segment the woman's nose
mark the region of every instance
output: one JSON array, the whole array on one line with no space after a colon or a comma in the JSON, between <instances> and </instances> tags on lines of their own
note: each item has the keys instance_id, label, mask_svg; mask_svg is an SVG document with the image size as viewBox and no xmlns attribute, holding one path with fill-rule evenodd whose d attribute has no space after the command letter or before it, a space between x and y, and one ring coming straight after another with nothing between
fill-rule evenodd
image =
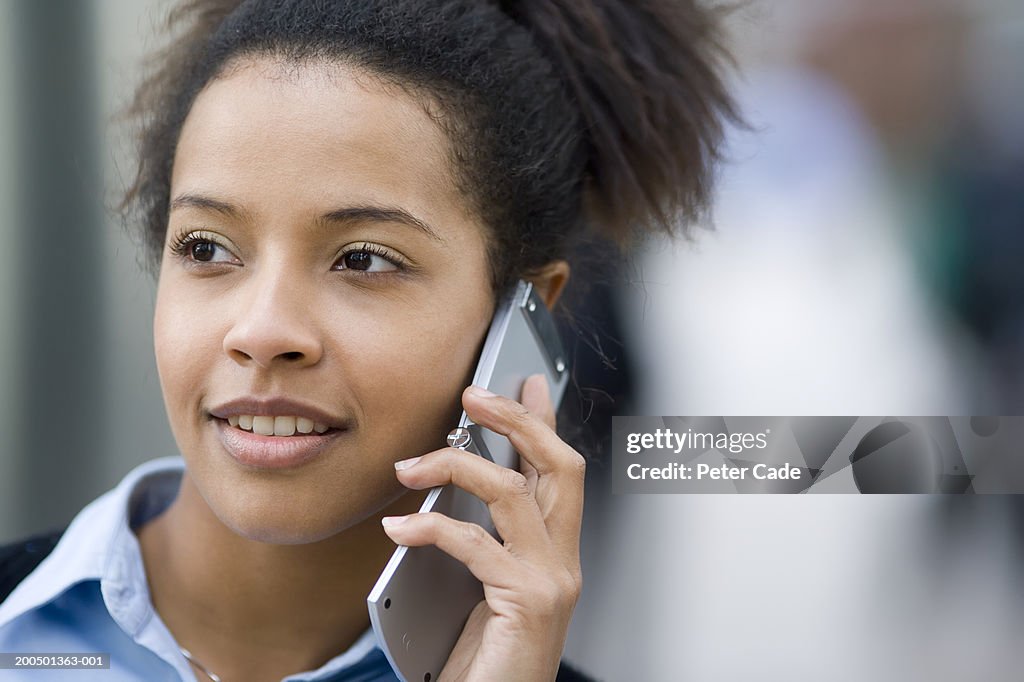
<instances>
[{"instance_id":1,"label":"woman's nose","mask_svg":"<svg viewBox=\"0 0 1024 682\"><path fill-rule=\"evenodd\" d=\"M224 351L242 366L256 365L267 369L275 365L306 366L316 364L323 356L323 343L314 319L308 314L310 297L303 294L300 286L287 276L281 275L253 283L252 294L240 297L237 302L241 308L224 339Z\"/></svg>"}]
</instances>

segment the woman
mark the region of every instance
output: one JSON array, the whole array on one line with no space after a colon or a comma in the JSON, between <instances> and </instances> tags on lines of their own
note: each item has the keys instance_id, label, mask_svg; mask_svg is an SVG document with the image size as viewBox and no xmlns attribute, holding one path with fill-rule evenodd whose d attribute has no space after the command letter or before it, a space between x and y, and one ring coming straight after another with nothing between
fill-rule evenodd
<instances>
[{"instance_id":1,"label":"woman","mask_svg":"<svg viewBox=\"0 0 1024 682\"><path fill-rule=\"evenodd\" d=\"M140 167L126 206L139 212L159 279L154 329L157 361L167 412L182 458L147 463L77 516L52 553L0 606L0 650L112 652L104 679L343 680L395 679L369 632L365 597L395 545L434 545L466 564L486 590L439 679L554 680L581 580L578 549L583 495L583 458L556 436L554 412L543 380L530 378L519 403L468 386L496 302L519 278L529 279L552 307L569 279L568 243L587 230L623 242L643 228L669 229L702 208L724 117L733 113L718 76L717 16L688 2L417 0L190 0L172 15L179 32L134 103L142 126ZM439 447L463 408L475 422L509 436L524 461L518 473L462 451ZM474 526L433 514L416 514L426 490L451 482L487 501L503 543Z\"/></svg>"}]
</instances>

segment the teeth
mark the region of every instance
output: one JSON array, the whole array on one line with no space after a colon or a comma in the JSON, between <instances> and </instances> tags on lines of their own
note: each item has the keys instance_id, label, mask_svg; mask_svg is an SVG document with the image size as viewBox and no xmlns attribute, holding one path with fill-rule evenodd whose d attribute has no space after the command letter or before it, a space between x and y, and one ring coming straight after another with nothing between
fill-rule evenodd
<instances>
[{"instance_id":1,"label":"teeth","mask_svg":"<svg viewBox=\"0 0 1024 682\"><path fill-rule=\"evenodd\" d=\"M328 425L304 417L284 416L276 416L231 415L227 420L230 426L253 432L260 435L285 437L300 434L309 434L314 432L322 434L329 430Z\"/></svg>"},{"instance_id":2,"label":"teeth","mask_svg":"<svg viewBox=\"0 0 1024 682\"><path fill-rule=\"evenodd\" d=\"M254 433L267 436L274 434L274 428L275 418L268 416L255 416L253 419L252 429Z\"/></svg>"},{"instance_id":3,"label":"teeth","mask_svg":"<svg viewBox=\"0 0 1024 682\"><path fill-rule=\"evenodd\" d=\"M275 417L273 431L274 435L279 436L292 436L296 431L296 417Z\"/></svg>"}]
</instances>

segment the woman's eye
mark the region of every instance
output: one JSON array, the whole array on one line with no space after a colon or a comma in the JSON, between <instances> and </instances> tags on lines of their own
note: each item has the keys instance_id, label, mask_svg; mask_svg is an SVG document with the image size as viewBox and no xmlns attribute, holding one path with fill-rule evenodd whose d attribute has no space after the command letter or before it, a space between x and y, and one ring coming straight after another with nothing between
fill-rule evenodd
<instances>
[{"instance_id":1,"label":"woman's eye","mask_svg":"<svg viewBox=\"0 0 1024 682\"><path fill-rule=\"evenodd\" d=\"M374 248L365 246L364 247L346 252L338 259L335 269L340 270L350 270L374 273L397 271L399 268L391 257L383 255Z\"/></svg>"},{"instance_id":2,"label":"woman's eye","mask_svg":"<svg viewBox=\"0 0 1024 682\"><path fill-rule=\"evenodd\" d=\"M189 246L189 255L194 260L202 262L220 262L232 260L229 254L221 247L213 242L205 241L197 241Z\"/></svg>"},{"instance_id":3,"label":"woman's eye","mask_svg":"<svg viewBox=\"0 0 1024 682\"><path fill-rule=\"evenodd\" d=\"M240 264L237 258L229 249L210 238L200 233L194 233L181 236L172 243L171 250L179 256L190 262L197 263L223 263Z\"/></svg>"}]
</instances>

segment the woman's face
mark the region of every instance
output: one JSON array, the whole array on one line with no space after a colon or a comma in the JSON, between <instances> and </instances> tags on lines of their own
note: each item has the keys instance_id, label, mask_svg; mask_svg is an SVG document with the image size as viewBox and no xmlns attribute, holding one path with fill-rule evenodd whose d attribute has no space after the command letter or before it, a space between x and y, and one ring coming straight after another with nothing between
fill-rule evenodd
<instances>
[{"instance_id":1,"label":"woman's face","mask_svg":"<svg viewBox=\"0 0 1024 682\"><path fill-rule=\"evenodd\" d=\"M156 304L155 341L158 368L171 426L195 486L218 518L238 534L258 540L286 543L310 542L335 534L375 512L402 494L391 463L441 447L458 414L460 391L468 384L493 307L482 229L453 183L445 135L415 98L354 68L333 63L299 66L251 57L209 84L197 98L184 125L174 163L169 224Z\"/></svg>"}]
</instances>

